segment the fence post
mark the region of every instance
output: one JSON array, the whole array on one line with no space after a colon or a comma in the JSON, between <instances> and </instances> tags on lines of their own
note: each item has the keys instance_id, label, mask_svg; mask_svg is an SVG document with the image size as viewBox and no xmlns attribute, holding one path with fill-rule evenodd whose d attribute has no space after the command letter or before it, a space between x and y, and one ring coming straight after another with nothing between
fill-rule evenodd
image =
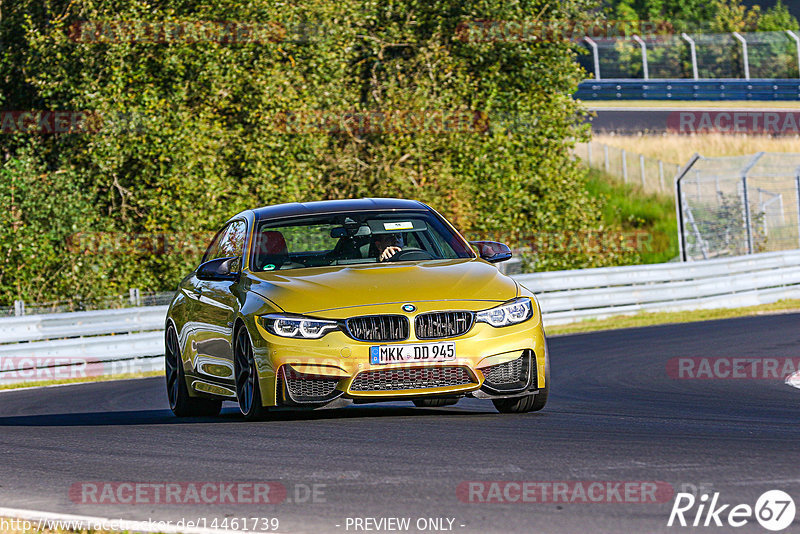
<instances>
[{"instance_id":1,"label":"fence post","mask_svg":"<svg viewBox=\"0 0 800 534\"><path fill-rule=\"evenodd\" d=\"M598 47L595 41L588 37L584 37L584 40L591 46L593 55L595 75L595 80L601 80L600 65L599 58L599 54Z\"/></svg>"},{"instance_id":2,"label":"fence post","mask_svg":"<svg viewBox=\"0 0 800 534\"><path fill-rule=\"evenodd\" d=\"M649 71L648 62L647 47L645 41L641 39L637 34L632 35L632 39L636 41L640 46L642 50L642 54L643 70L644 80L649 80Z\"/></svg>"},{"instance_id":3,"label":"fence post","mask_svg":"<svg viewBox=\"0 0 800 534\"><path fill-rule=\"evenodd\" d=\"M26 315L25 314L25 308L24 301L20 300L14 300L14 313L17 317Z\"/></svg>"},{"instance_id":4,"label":"fence post","mask_svg":"<svg viewBox=\"0 0 800 534\"><path fill-rule=\"evenodd\" d=\"M739 40L742 45L743 60L745 79L750 80L749 60L748 49L748 45L746 40L741 34L737 32L733 32L733 36L738 40Z\"/></svg>"},{"instance_id":5,"label":"fence post","mask_svg":"<svg viewBox=\"0 0 800 534\"><path fill-rule=\"evenodd\" d=\"M662 160L658 160L659 174L659 190L662 191L664 190L664 169L663 162Z\"/></svg>"},{"instance_id":6,"label":"fence post","mask_svg":"<svg viewBox=\"0 0 800 534\"><path fill-rule=\"evenodd\" d=\"M794 32L790 30L786 30L790 37L795 41L797 53L798 65L798 77L800 77L800 37Z\"/></svg>"},{"instance_id":7,"label":"fence post","mask_svg":"<svg viewBox=\"0 0 800 534\"><path fill-rule=\"evenodd\" d=\"M748 196L747 177L751 170L763 156L765 152L758 152L753 158L744 168L742 174L742 185L743 187L742 194L744 205L744 212L747 235L748 254L753 254L753 247L752 222Z\"/></svg>"},{"instance_id":8,"label":"fence post","mask_svg":"<svg viewBox=\"0 0 800 534\"><path fill-rule=\"evenodd\" d=\"M609 173L610 167L609 153L609 149L608 145L603 145L604 151L604 169L606 173Z\"/></svg>"},{"instance_id":9,"label":"fence post","mask_svg":"<svg viewBox=\"0 0 800 534\"><path fill-rule=\"evenodd\" d=\"M641 154L640 155L640 171L642 187L644 188L646 186L645 173L645 156Z\"/></svg>"},{"instance_id":10,"label":"fence post","mask_svg":"<svg viewBox=\"0 0 800 534\"><path fill-rule=\"evenodd\" d=\"M753 254L753 245L751 221L751 216L749 204L747 182L747 176L745 173L742 177L743 194L744 212L747 240L748 254Z\"/></svg>"},{"instance_id":11,"label":"fence post","mask_svg":"<svg viewBox=\"0 0 800 534\"><path fill-rule=\"evenodd\" d=\"M626 150L622 149L621 153L622 163L622 170L624 183L628 183L627 163Z\"/></svg>"},{"instance_id":12,"label":"fence post","mask_svg":"<svg viewBox=\"0 0 800 534\"><path fill-rule=\"evenodd\" d=\"M693 74L693 79L698 81L699 77L699 73L697 60L696 49L695 41L685 33L681 33L681 37L689 43Z\"/></svg>"},{"instance_id":13,"label":"fence post","mask_svg":"<svg viewBox=\"0 0 800 534\"><path fill-rule=\"evenodd\" d=\"M587 144L587 153L588 167L592 168L592 142L590 139Z\"/></svg>"},{"instance_id":14,"label":"fence post","mask_svg":"<svg viewBox=\"0 0 800 534\"><path fill-rule=\"evenodd\" d=\"M798 238L799 242L798 246L800 246L800 168L799 166L796 172L795 183L797 196L798 206Z\"/></svg>"},{"instance_id":15,"label":"fence post","mask_svg":"<svg viewBox=\"0 0 800 534\"><path fill-rule=\"evenodd\" d=\"M138 288L130 288L129 292L130 302L132 306L140 306L141 304L140 292Z\"/></svg>"}]
</instances>

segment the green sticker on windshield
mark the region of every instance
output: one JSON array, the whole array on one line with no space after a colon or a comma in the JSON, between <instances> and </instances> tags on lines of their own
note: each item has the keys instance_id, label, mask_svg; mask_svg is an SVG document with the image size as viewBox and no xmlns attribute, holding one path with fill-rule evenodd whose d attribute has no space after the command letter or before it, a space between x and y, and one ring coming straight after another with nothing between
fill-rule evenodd
<instances>
[{"instance_id":1,"label":"green sticker on windshield","mask_svg":"<svg viewBox=\"0 0 800 534\"><path fill-rule=\"evenodd\" d=\"M274 270L276 266L273 264L268 264L264 266L264 270L268 271L273 270Z\"/></svg>"}]
</instances>

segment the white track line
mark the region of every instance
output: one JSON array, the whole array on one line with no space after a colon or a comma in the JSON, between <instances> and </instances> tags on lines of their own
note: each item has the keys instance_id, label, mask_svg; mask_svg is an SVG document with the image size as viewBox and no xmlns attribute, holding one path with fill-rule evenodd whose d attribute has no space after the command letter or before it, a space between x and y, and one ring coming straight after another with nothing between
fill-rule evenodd
<instances>
[{"instance_id":1,"label":"white track line","mask_svg":"<svg viewBox=\"0 0 800 534\"><path fill-rule=\"evenodd\" d=\"M70 527L77 530L103 527L107 530L120 532L126 530L130 532L174 534L243 534L249 531L243 530L238 531L195 527L191 528L168 525L166 521L154 520L148 522L75 515L18 509L0 507L0 517L10 518L29 521L37 531L56 527L56 522L60 522L61 528L67 528L70 523L75 526Z\"/></svg>"}]
</instances>

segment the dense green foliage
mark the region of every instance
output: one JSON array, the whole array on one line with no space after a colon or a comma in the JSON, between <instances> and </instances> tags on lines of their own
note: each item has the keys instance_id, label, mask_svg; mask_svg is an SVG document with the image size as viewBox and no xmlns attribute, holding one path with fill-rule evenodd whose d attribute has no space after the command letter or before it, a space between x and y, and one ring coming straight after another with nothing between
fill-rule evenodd
<instances>
[{"instance_id":1,"label":"dense green foliage","mask_svg":"<svg viewBox=\"0 0 800 534\"><path fill-rule=\"evenodd\" d=\"M195 266L205 241L228 217L245 208L282 202L370 196L410 197L425 201L448 217L468 236L501 234L521 245L534 233L580 233L604 227L600 203L586 189L585 171L570 157L573 141L586 136L579 105L570 98L583 74L576 64L574 45L567 42L473 42L459 38L458 25L477 20L581 20L594 14L595 0L501 2L494 0L313 0L292 5L267 1L125 0L21 0L3 4L1 23L0 96L4 110L59 110L91 112L89 126L70 133L5 132L0 139L3 156L0 172L0 303L62 299L89 300L138 287L145 291L170 289ZM231 42L168 36L131 39L124 24L142 22L229 21L259 25L264 34ZM638 262L638 256L613 250L575 250L551 248L533 257L537 270ZM352 112L423 116L430 121L422 126L383 128L335 119ZM436 119L456 113L476 119L453 129ZM106 21L95 34L86 21Z\"/></svg>"},{"instance_id":2,"label":"dense green foliage","mask_svg":"<svg viewBox=\"0 0 800 534\"><path fill-rule=\"evenodd\" d=\"M619 20L669 21L671 27L678 31L721 33L737 31L780 31L790 29L798 29L798 21L789 11L786 5L780 0L767 9L762 9L759 4L749 8L739 0L604 0L609 18Z\"/></svg>"}]
</instances>

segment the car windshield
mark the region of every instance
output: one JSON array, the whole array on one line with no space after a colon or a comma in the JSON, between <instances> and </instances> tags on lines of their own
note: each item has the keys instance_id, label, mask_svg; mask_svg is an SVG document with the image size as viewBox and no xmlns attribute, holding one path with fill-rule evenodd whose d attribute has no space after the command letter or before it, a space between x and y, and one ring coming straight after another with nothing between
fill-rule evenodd
<instances>
[{"instance_id":1,"label":"car windshield","mask_svg":"<svg viewBox=\"0 0 800 534\"><path fill-rule=\"evenodd\" d=\"M251 270L256 271L284 270L323 266L363 264L367 263L428 260L439 260L475 257L468 245L434 214L420 211L394 212L356 212L307 216L288 219L258 221L251 254Z\"/></svg>"}]
</instances>

